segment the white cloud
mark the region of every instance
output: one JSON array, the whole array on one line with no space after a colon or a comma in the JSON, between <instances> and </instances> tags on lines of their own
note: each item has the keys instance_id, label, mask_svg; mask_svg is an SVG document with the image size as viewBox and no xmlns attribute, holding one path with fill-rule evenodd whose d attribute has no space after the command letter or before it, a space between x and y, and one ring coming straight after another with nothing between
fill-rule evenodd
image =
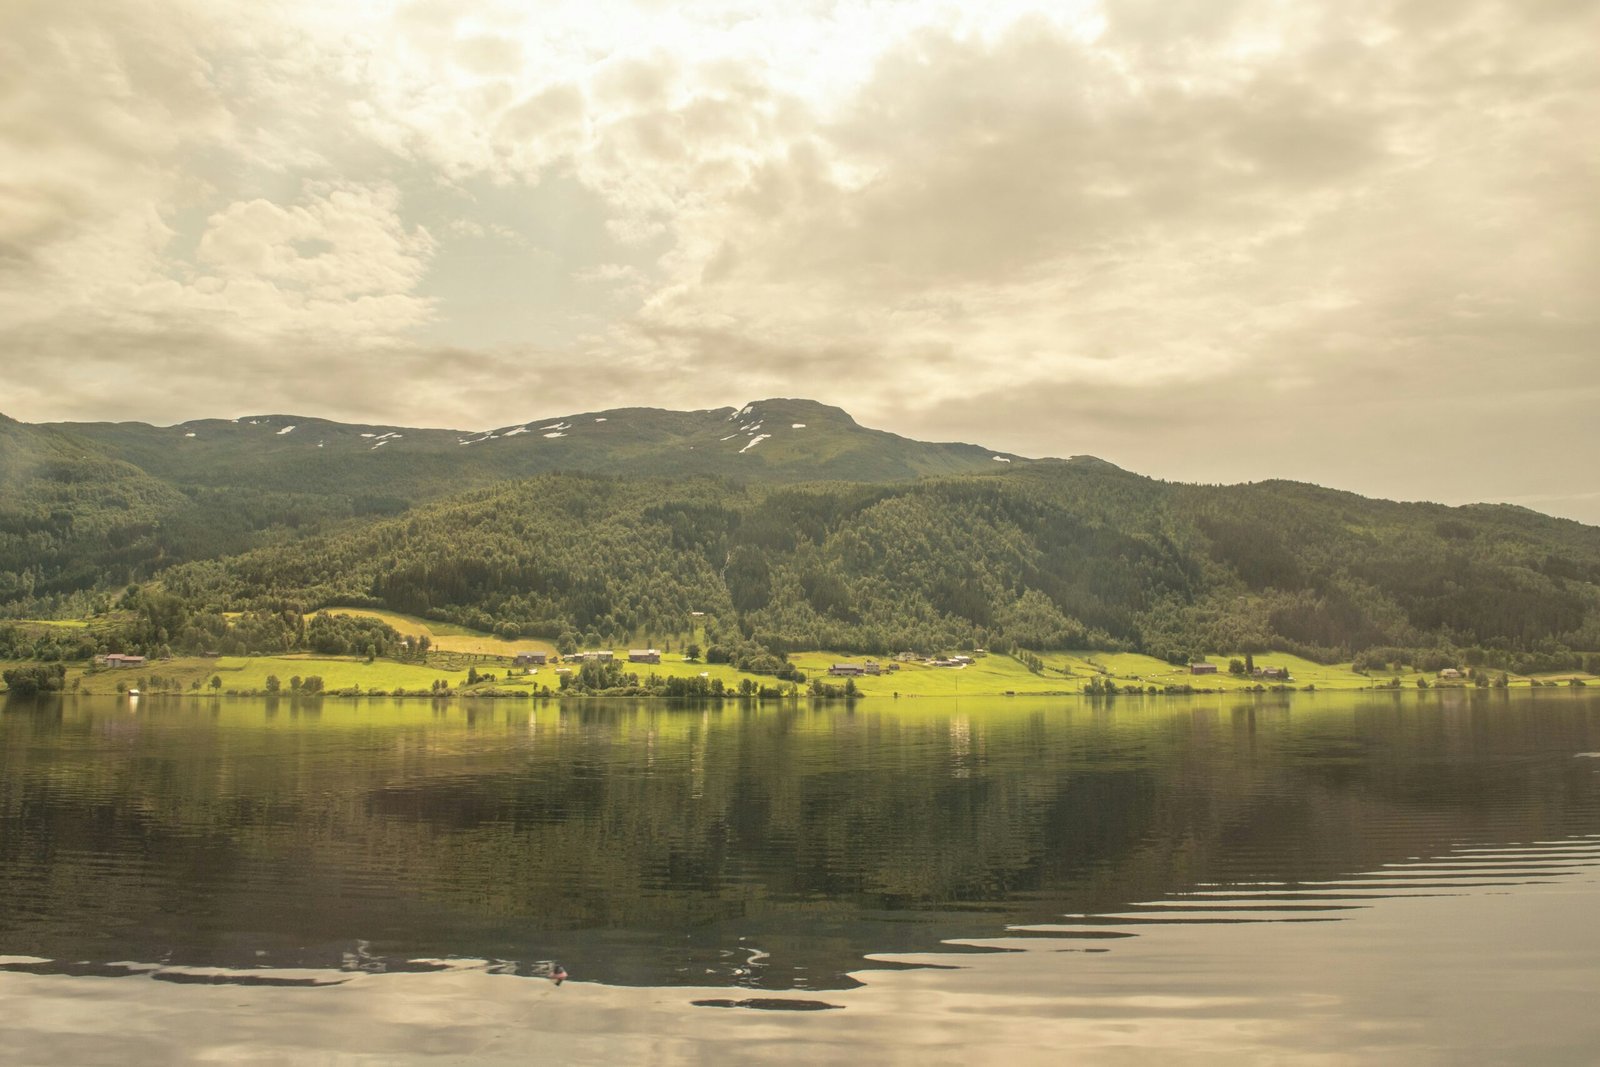
<instances>
[{"instance_id":1,"label":"white cloud","mask_svg":"<svg viewBox=\"0 0 1600 1067\"><path fill-rule=\"evenodd\" d=\"M262 199L234 203L209 218L194 257L203 273L191 288L229 308L251 307L262 317L256 326L264 333L287 327L327 330L369 339L403 331L428 319L429 304L410 295L424 274L435 242L425 229L407 229L398 218L398 192L389 185L310 186L303 202L284 206Z\"/></svg>"},{"instance_id":2,"label":"white cloud","mask_svg":"<svg viewBox=\"0 0 1600 1067\"><path fill-rule=\"evenodd\" d=\"M196 0L23 3L0 36L0 340L13 366L93 369L137 359L191 385L191 415L216 414L246 377L268 390L286 366L316 358L328 401L392 420L439 421L451 409L509 422L528 417L524 394L483 388L511 378L557 391L572 367L604 367L602 402L707 405L772 393L819 395L872 420L936 435L981 381L1087 413L1147 411L1191 395L1320 405L1355 426L1387 425L1390 388L1466 406L1489 392L1518 433L1538 430L1549 382L1592 383L1600 280L1599 85L1591 72L1600 8L1581 2L1419 4L1371 0L1332 5L1226 0L1197 9L1149 0L770 4L372 0L221 7ZM1024 419L994 397L965 435L1018 451L1083 450L1042 407ZM1236 424L1218 429L1217 478L1243 469L1259 438ZM98 397L37 393L12 415L94 415ZM1152 429L1146 466L1178 471L1195 450ZM1352 467L1317 467L1318 442L1277 447L1286 465L1348 479ZM409 394L397 366L432 384ZM233 378L213 380L203 366L220 358Z\"/></svg>"}]
</instances>

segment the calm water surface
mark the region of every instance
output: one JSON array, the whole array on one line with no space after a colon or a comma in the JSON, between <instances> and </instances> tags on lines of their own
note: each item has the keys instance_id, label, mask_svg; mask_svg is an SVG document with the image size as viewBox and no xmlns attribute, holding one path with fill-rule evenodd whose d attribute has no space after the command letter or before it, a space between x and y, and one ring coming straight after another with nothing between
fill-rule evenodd
<instances>
[{"instance_id":1,"label":"calm water surface","mask_svg":"<svg viewBox=\"0 0 1600 1067\"><path fill-rule=\"evenodd\" d=\"M746 1060L981 1062L1600 1062L1600 695L1455 691L1253 698L861 702L852 709L686 708L657 703L527 704L82 698L5 704L0 724L0 1062L514 1062L545 1054L571 1062Z\"/></svg>"}]
</instances>

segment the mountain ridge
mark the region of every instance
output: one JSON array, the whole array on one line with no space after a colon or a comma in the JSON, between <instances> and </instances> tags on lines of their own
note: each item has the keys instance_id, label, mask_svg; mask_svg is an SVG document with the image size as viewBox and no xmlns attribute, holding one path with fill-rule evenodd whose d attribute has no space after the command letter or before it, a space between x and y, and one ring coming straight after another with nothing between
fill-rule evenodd
<instances>
[{"instance_id":1,"label":"mountain ridge","mask_svg":"<svg viewBox=\"0 0 1600 1067\"><path fill-rule=\"evenodd\" d=\"M626 638L671 632L692 609L718 617L723 635L774 650L812 648L885 652L907 647L1128 647L1175 659L1194 649L1280 647L1327 658L1376 648L1480 645L1495 655L1543 656L1551 649L1600 649L1600 529L1518 508L1390 502L1288 480L1216 486L1161 482L1092 457L1033 460L962 443L925 443L862 427L842 409L776 397L739 407L686 412L635 408L535 420L471 434L269 415L176 424L0 424L0 614L83 617L147 580L198 615L325 605L380 606L510 634ZM153 620L141 648L183 627Z\"/></svg>"},{"instance_id":2,"label":"mountain ridge","mask_svg":"<svg viewBox=\"0 0 1600 1067\"><path fill-rule=\"evenodd\" d=\"M862 426L841 408L799 398L769 398L744 405L691 411L643 407L613 408L551 416L475 431L343 422L286 414L188 420L163 427L140 422L72 422L39 424L40 428L66 433L160 477L186 484L217 486L245 475L278 490L369 491L353 468L336 468L328 458L367 459L372 479L410 497L556 470L664 475L710 474L738 479L894 481L941 474L974 473L993 467L1034 462L1029 458L964 442L925 442Z\"/></svg>"}]
</instances>

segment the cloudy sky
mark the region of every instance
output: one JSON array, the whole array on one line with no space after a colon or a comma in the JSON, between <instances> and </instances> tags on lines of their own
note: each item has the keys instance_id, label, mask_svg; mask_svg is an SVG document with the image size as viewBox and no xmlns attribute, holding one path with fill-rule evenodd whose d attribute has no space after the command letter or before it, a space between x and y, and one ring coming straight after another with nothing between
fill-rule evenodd
<instances>
[{"instance_id":1,"label":"cloudy sky","mask_svg":"<svg viewBox=\"0 0 1600 1067\"><path fill-rule=\"evenodd\" d=\"M269 412L468 429L605 406L712 407L782 394L839 403L868 425L1038 455L1096 454L1143 473L1202 482L1291 477L1405 499L1504 500L1600 523L1600 0L1341 0L1337 3L1155 0L539 3L361 0L7 0L0 12L0 411L28 421L122 418L157 422Z\"/></svg>"}]
</instances>

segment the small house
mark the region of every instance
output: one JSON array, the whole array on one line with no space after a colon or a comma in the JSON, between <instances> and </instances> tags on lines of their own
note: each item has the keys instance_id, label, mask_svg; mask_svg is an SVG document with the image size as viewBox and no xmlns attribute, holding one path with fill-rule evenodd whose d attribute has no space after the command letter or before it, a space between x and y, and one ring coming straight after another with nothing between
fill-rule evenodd
<instances>
[{"instance_id":1,"label":"small house","mask_svg":"<svg viewBox=\"0 0 1600 1067\"><path fill-rule=\"evenodd\" d=\"M1442 679L1458 679L1462 677L1461 672L1457 669L1448 667L1439 671L1438 677Z\"/></svg>"},{"instance_id":2,"label":"small house","mask_svg":"<svg viewBox=\"0 0 1600 1067\"><path fill-rule=\"evenodd\" d=\"M1216 665L1210 663L1200 662L1198 663L1190 663L1189 667L1191 675L1209 675L1216 674L1218 669Z\"/></svg>"},{"instance_id":3,"label":"small house","mask_svg":"<svg viewBox=\"0 0 1600 1067\"><path fill-rule=\"evenodd\" d=\"M874 660L868 659L863 666L863 673L870 676L875 676L880 675L882 669L879 663Z\"/></svg>"},{"instance_id":4,"label":"small house","mask_svg":"<svg viewBox=\"0 0 1600 1067\"><path fill-rule=\"evenodd\" d=\"M516 653L513 664L520 667L535 666L542 666L547 663L548 657L546 653L537 651L525 651Z\"/></svg>"},{"instance_id":5,"label":"small house","mask_svg":"<svg viewBox=\"0 0 1600 1067\"><path fill-rule=\"evenodd\" d=\"M139 655L110 654L105 657L105 666L113 668L132 667L143 666L146 662L146 657Z\"/></svg>"},{"instance_id":6,"label":"small house","mask_svg":"<svg viewBox=\"0 0 1600 1067\"><path fill-rule=\"evenodd\" d=\"M632 663L661 664L661 654L658 650L652 649L639 650L631 648L628 653L628 661Z\"/></svg>"}]
</instances>

